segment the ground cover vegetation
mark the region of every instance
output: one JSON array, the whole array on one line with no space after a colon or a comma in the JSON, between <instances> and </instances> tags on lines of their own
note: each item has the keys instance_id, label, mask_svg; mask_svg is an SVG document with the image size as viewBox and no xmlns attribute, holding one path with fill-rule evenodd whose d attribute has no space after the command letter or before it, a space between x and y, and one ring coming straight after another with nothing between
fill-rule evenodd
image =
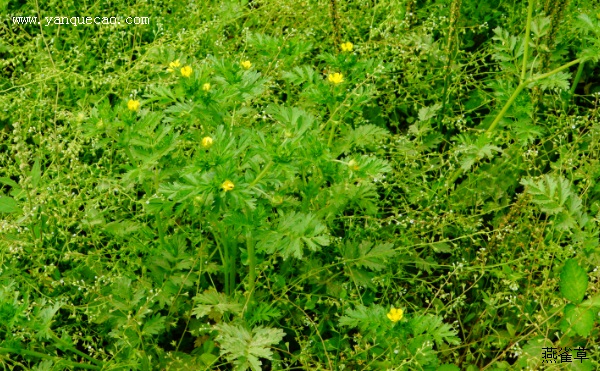
<instances>
[{"instance_id":1,"label":"ground cover vegetation","mask_svg":"<svg viewBox=\"0 0 600 371\"><path fill-rule=\"evenodd\" d=\"M476 1L472 0L308 0L138 1L2 0L0 6L0 364L3 370L450 370L598 369L600 290L600 142L598 58L600 54L600 12L591 0ZM15 24L13 16L99 16L149 16L147 25Z\"/></svg>"}]
</instances>

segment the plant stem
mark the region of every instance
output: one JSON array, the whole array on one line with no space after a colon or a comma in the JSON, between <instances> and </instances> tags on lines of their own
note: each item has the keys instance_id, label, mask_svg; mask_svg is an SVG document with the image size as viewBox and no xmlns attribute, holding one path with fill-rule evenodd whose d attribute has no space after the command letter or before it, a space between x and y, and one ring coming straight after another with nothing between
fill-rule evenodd
<instances>
[{"instance_id":1,"label":"plant stem","mask_svg":"<svg viewBox=\"0 0 600 371\"><path fill-rule=\"evenodd\" d=\"M486 132L489 135L495 128L499 122L503 117L506 113L521 91L528 85L532 83L543 79L553 75L576 64L585 61L581 58L578 58L559 67L549 72L539 75L535 76L524 81L520 83L507 102L495 118Z\"/></svg>"},{"instance_id":2,"label":"plant stem","mask_svg":"<svg viewBox=\"0 0 600 371\"><path fill-rule=\"evenodd\" d=\"M230 294L234 293L236 286L236 271L237 249L237 243L236 242L227 245L227 248L230 249L229 256L229 278L230 290Z\"/></svg>"},{"instance_id":3,"label":"plant stem","mask_svg":"<svg viewBox=\"0 0 600 371\"><path fill-rule=\"evenodd\" d=\"M531 29L533 6L534 0L530 0L529 3L528 8L527 21L524 42L524 49L522 69L521 73L520 82L522 83L525 81L529 50L529 40Z\"/></svg>"},{"instance_id":4,"label":"plant stem","mask_svg":"<svg viewBox=\"0 0 600 371\"><path fill-rule=\"evenodd\" d=\"M97 365L102 366L104 365L103 362L97 360L80 351L75 348L72 347L72 346L56 336L56 334L52 333L51 332L51 337L57 342L67 349L86 359L91 362Z\"/></svg>"},{"instance_id":5,"label":"plant stem","mask_svg":"<svg viewBox=\"0 0 600 371\"><path fill-rule=\"evenodd\" d=\"M332 121L331 126L330 135L328 141L328 147L332 147L331 146L335 132L336 121Z\"/></svg>"},{"instance_id":6,"label":"plant stem","mask_svg":"<svg viewBox=\"0 0 600 371\"><path fill-rule=\"evenodd\" d=\"M230 294L229 268L230 263L229 265L230 259L229 250L228 245L224 243L224 239L222 239L220 235L216 240L217 240L217 244L221 246L223 251L222 262L223 260L224 274L224 287L226 295Z\"/></svg>"},{"instance_id":7,"label":"plant stem","mask_svg":"<svg viewBox=\"0 0 600 371\"><path fill-rule=\"evenodd\" d=\"M273 164L273 161L270 161L257 176L254 180L249 186L250 188L255 186L264 176Z\"/></svg>"},{"instance_id":8,"label":"plant stem","mask_svg":"<svg viewBox=\"0 0 600 371\"><path fill-rule=\"evenodd\" d=\"M497 114L495 118L486 132L487 135L491 134L499 122L504 116L521 91L523 90L529 81L527 80L518 85L514 92L498 114Z\"/></svg>"},{"instance_id":9,"label":"plant stem","mask_svg":"<svg viewBox=\"0 0 600 371\"><path fill-rule=\"evenodd\" d=\"M52 360L58 363L59 362L63 363L69 366L74 368L78 368L96 370L101 370L101 367L87 364L68 361L61 358L55 357L45 354L38 352L25 349L9 348L0 348L0 353L16 354L23 355L27 355L37 357L39 358Z\"/></svg>"},{"instance_id":10,"label":"plant stem","mask_svg":"<svg viewBox=\"0 0 600 371\"><path fill-rule=\"evenodd\" d=\"M572 66L579 63L585 62L585 58L578 58L559 67L551 71L531 78L528 83L534 82L546 78Z\"/></svg>"},{"instance_id":11,"label":"plant stem","mask_svg":"<svg viewBox=\"0 0 600 371\"><path fill-rule=\"evenodd\" d=\"M514 102L522 90L527 86L532 83L543 79L553 75L578 63L584 63L586 59L578 58L559 67L549 72L532 77L521 82L517 87L509 99L498 114L496 116L488 129L486 130L485 135L490 136L500 121ZM463 169L459 167L451 176L447 184L449 187L463 174Z\"/></svg>"},{"instance_id":12,"label":"plant stem","mask_svg":"<svg viewBox=\"0 0 600 371\"><path fill-rule=\"evenodd\" d=\"M255 247L251 238L251 234L249 231L246 236L246 241L248 257L249 275L248 274L249 288L249 293L248 300L250 301L253 295L255 287L256 273L255 268L256 270L256 258Z\"/></svg>"},{"instance_id":13,"label":"plant stem","mask_svg":"<svg viewBox=\"0 0 600 371\"><path fill-rule=\"evenodd\" d=\"M585 65L585 61L582 61L579 65L577 70L576 75L572 83L572 85L568 93L568 95L563 104L563 111L567 111L568 106L575 92L576 88L580 81L582 76L584 67Z\"/></svg>"}]
</instances>

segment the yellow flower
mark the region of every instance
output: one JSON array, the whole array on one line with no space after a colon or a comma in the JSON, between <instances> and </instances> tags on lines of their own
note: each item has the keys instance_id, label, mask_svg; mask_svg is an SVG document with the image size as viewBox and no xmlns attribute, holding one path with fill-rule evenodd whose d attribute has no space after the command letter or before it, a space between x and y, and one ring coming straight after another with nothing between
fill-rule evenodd
<instances>
[{"instance_id":1,"label":"yellow flower","mask_svg":"<svg viewBox=\"0 0 600 371\"><path fill-rule=\"evenodd\" d=\"M250 69L252 65L252 63L248 60L241 62L241 66L245 69Z\"/></svg>"},{"instance_id":2,"label":"yellow flower","mask_svg":"<svg viewBox=\"0 0 600 371\"><path fill-rule=\"evenodd\" d=\"M173 72L176 68L180 67L180 63L178 58L177 60L174 61L169 63L169 68L166 70L169 72Z\"/></svg>"},{"instance_id":3,"label":"yellow flower","mask_svg":"<svg viewBox=\"0 0 600 371\"><path fill-rule=\"evenodd\" d=\"M348 163L348 165L351 169L356 171L357 170L359 169L359 166L357 162L353 159L351 159Z\"/></svg>"},{"instance_id":4,"label":"yellow flower","mask_svg":"<svg viewBox=\"0 0 600 371\"><path fill-rule=\"evenodd\" d=\"M190 66L186 66L182 68L181 69L181 75L185 77L190 77L192 73L192 68Z\"/></svg>"},{"instance_id":5,"label":"yellow flower","mask_svg":"<svg viewBox=\"0 0 600 371\"><path fill-rule=\"evenodd\" d=\"M209 91L211 87L211 84L209 83L204 83L202 89L205 91Z\"/></svg>"},{"instance_id":6,"label":"yellow flower","mask_svg":"<svg viewBox=\"0 0 600 371\"><path fill-rule=\"evenodd\" d=\"M331 82L335 84L338 84L344 81L343 79L343 75L340 73L332 73L334 74L329 74L328 79Z\"/></svg>"},{"instance_id":7,"label":"yellow flower","mask_svg":"<svg viewBox=\"0 0 600 371\"><path fill-rule=\"evenodd\" d=\"M127 104L128 109L132 111L136 111L138 110L140 106L140 102L137 100L129 100Z\"/></svg>"},{"instance_id":8,"label":"yellow flower","mask_svg":"<svg viewBox=\"0 0 600 371\"><path fill-rule=\"evenodd\" d=\"M202 145L204 148L208 148L212 146L213 142L213 139L211 137L207 136L202 139Z\"/></svg>"},{"instance_id":9,"label":"yellow flower","mask_svg":"<svg viewBox=\"0 0 600 371\"><path fill-rule=\"evenodd\" d=\"M230 180L226 180L221 186L222 189L226 192L230 191L234 189L234 184Z\"/></svg>"},{"instance_id":10,"label":"yellow flower","mask_svg":"<svg viewBox=\"0 0 600 371\"><path fill-rule=\"evenodd\" d=\"M401 309L397 309L393 307L392 307L390 311L387 315L387 316L393 323L400 321L403 317L403 310Z\"/></svg>"},{"instance_id":11,"label":"yellow flower","mask_svg":"<svg viewBox=\"0 0 600 371\"><path fill-rule=\"evenodd\" d=\"M353 44L350 42L345 42L347 43L342 43L341 46L342 51L347 52L349 52L353 50Z\"/></svg>"}]
</instances>

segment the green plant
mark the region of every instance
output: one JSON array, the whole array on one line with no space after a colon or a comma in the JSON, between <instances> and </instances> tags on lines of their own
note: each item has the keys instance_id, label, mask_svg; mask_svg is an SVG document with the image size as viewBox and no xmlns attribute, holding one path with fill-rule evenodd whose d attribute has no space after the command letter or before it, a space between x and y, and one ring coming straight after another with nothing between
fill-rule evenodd
<instances>
[{"instance_id":1,"label":"green plant","mask_svg":"<svg viewBox=\"0 0 600 371\"><path fill-rule=\"evenodd\" d=\"M16 24L11 16L100 12L98 5L69 2L1 2L0 45L0 247L0 364L6 369L190 370L299 370L303 369L484 370L543 368L544 348L588 349L578 368L593 369L598 363L599 232L600 210L597 71L599 23L592 3L581 0L543 4L533 1L523 4L495 1L354 1L340 2L229 0L181 3L174 1L108 4L104 13L149 15L148 25L120 25Z\"/></svg>"}]
</instances>

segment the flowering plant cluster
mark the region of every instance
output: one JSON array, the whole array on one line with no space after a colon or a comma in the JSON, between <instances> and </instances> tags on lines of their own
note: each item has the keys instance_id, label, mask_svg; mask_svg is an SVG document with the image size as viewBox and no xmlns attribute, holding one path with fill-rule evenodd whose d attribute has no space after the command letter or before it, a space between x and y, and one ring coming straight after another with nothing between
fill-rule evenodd
<instances>
[{"instance_id":1,"label":"flowering plant cluster","mask_svg":"<svg viewBox=\"0 0 600 371\"><path fill-rule=\"evenodd\" d=\"M600 54L600 22L593 4L581 1L507 3L466 0L375 2L331 0L325 13L323 3L291 0L175 2L138 2L136 12L151 15L152 24L104 29L16 24L0 41L0 214L0 363L5 369L84 370L420 370L539 369L544 349L597 349L599 298L600 153L598 146L600 93L594 74ZM29 12L36 14L85 6L69 0L39 2L4 2L7 14ZM598 369L597 353L577 357L580 369ZM112 2L106 6L117 15L129 11L127 2Z\"/></svg>"}]
</instances>

